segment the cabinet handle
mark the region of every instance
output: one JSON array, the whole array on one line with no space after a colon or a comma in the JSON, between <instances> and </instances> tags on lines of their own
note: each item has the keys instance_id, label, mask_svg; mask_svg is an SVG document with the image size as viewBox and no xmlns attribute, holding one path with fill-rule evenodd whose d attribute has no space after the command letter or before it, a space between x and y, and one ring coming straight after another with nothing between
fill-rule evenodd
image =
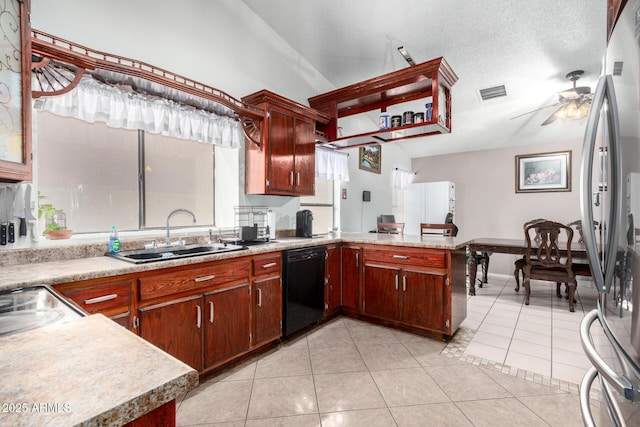
<instances>
[{"instance_id":1,"label":"cabinet handle","mask_svg":"<svg viewBox=\"0 0 640 427\"><path fill-rule=\"evenodd\" d=\"M214 304L213 302L209 302L210 310L209 322L212 323L214 322Z\"/></svg>"},{"instance_id":2,"label":"cabinet handle","mask_svg":"<svg viewBox=\"0 0 640 427\"><path fill-rule=\"evenodd\" d=\"M196 307L197 313L197 328L200 329L201 327L201 308L198 304Z\"/></svg>"},{"instance_id":3,"label":"cabinet handle","mask_svg":"<svg viewBox=\"0 0 640 427\"><path fill-rule=\"evenodd\" d=\"M398 259L409 259L409 257L407 256L397 255L393 255L393 258Z\"/></svg>"},{"instance_id":4,"label":"cabinet handle","mask_svg":"<svg viewBox=\"0 0 640 427\"><path fill-rule=\"evenodd\" d=\"M262 307L262 293L261 288L257 288L258 296L258 300L257 305L258 307Z\"/></svg>"},{"instance_id":5,"label":"cabinet handle","mask_svg":"<svg viewBox=\"0 0 640 427\"><path fill-rule=\"evenodd\" d=\"M296 176L297 184L295 185L300 186L300 173L298 172L297 171Z\"/></svg>"},{"instance_id":6,"label":"cabinet handle","mask_svg":"<svg viewBox=\"0 0 640 427\"><path fill-rule=\"evenodd\" d=\"M359 267L359 252L356 252L355 257L356 255L356 267Z\"/></svg>"},{"instance_id":7,"label":"cabinet handle","mask_svg":"<svg viewBox=\"0 0 640 427\"><path fill-rule=\"evenodd\" d=\"M406 276L403 275L403 292L406 292Z\"/></svg>"},{"instance_id":8,"label":"cabinet handle","mask_svg":"<svg viewBox=\"0 0 640 427\"><path fill-rule=\"evenodd\" d=\"M267 269L265 268L270 268L276 266L277 264L276 262L273 262L269 263L262 265L262 268Z\"/></svg>"},{"instance_id":9,"label":"cabinet handle","mask_svg":"<svg viewBox=\"0 0 640 427\"><path fill-rule=\"evenodd\" d=\"M207 275L209 276L204 276L198 277L193 280L196 282L200 282L207 281L211 280L215 278L215 275Z\"/></svg>"},{"instance_id":10,"label":"cabinet handle","mask_svg":"<svg viewBox=\"0 0 640 427\"><path fill-rule=\"evenodd\" d=\"M88 305L90 304L94 304L111 300L115 299L119 296L116 294L108 294L110 295L106 295L89 299L85 300L84 299L84 304Z\"/></svg>"},{"instance_id":11,"label":"cabinet handle","mask_svg":"<svg viewBox=\"0 0 640 427\"><path fill-rule=\"evenodd\" d=\"M395 276L395 289L398 290L399 288L399 277L397 273Z\"/></svg>"},{"instance_id":12,"label":"cabinet handle","mask_svg":"<svg viewBox=\"0 0 640 427\"><path fill-rule=\"evenodd\" d=\"M290 171L290 185L293 186L294 184L294 172L292 171Z\"/></svg>"}]
</instances>

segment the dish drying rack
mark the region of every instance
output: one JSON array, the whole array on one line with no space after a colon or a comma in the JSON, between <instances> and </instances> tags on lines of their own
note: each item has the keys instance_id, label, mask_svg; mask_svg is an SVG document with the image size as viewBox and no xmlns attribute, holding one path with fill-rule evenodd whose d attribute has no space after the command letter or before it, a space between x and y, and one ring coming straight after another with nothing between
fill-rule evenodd
<instances>
[{"instance_id":1,"label":"dish drying rack","mask_svg":"<svg viewBox=\"0 0 640 427\"><path fill-rule=\"evenodd\" d=\"M268 215L271 210L268 206L234 206L234 228L220 228L220 240L226 242L232 243L237 242L242 242L240 235L240 231L241 227L248 227L257 226L257 237L252 241L269 241L270 233L268 222Z\"/></svg>"}]
</instances>

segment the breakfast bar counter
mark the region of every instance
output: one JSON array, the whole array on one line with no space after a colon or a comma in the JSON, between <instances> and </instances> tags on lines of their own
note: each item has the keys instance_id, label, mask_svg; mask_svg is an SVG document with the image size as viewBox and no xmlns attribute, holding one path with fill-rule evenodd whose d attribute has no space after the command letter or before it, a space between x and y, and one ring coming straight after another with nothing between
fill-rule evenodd
<instances>
[{"instance_id":1,"label":"breakfast bar counter","mask_svg":"<svg viewBox=\"0 0 640 427\"><path fill-rule=\"evenodd\" d=\"M198 385L198 375L195 370L121 327L103 315L97 314L16 334L0 337L0 369L3 373L3 380L0 385L0 425L23 426L117 426L126 424L161 409L166 407L166 426L175 421L175 400ZM158 425L155 421L146 425Z\"/></svg>"}]
</instances>

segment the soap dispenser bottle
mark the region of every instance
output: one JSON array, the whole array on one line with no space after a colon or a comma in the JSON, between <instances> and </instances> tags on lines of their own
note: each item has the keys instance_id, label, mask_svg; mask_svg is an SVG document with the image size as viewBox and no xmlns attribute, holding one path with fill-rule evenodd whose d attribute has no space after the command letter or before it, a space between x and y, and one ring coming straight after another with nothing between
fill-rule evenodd
<instances>
[{"instance_id":1,"label":"soap dispenser bottle","mask_svg":"<svg viewBox=\"0 0 640 427\"><path fill-rule=\"evenodd\" d=\"M115 226L116 225L112 226L109 238L109 253L113 255L118 254L120 250L120 242L118 237L118 233Z\"/></svg>"}]
</instances>

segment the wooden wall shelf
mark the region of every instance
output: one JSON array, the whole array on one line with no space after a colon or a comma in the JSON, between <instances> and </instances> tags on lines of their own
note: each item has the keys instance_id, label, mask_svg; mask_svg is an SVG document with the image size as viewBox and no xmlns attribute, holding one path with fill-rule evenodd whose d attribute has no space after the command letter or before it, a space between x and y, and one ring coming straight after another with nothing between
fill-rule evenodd
<instances>
[{"instance_id":1,"label":"wooden wall shelf","mask_svg":"<svg viewBox=\"0 0 640 427\"><path fill-rule=\"evenodd\" d=\"M318 124L318 130L326 135L328 142L338 148L371 143L390 142L410 138L451 132L451 88L459 79L443 57L428 61L323 94L308 99L310 107L328 115L332 119L326 124ZM338 119L375 110L383 112L390 106L427 98L432 97L433 109L433 118L428 122L381 130L377 129L357 135L338 136Z\"/></svg>"}]
</instances>

